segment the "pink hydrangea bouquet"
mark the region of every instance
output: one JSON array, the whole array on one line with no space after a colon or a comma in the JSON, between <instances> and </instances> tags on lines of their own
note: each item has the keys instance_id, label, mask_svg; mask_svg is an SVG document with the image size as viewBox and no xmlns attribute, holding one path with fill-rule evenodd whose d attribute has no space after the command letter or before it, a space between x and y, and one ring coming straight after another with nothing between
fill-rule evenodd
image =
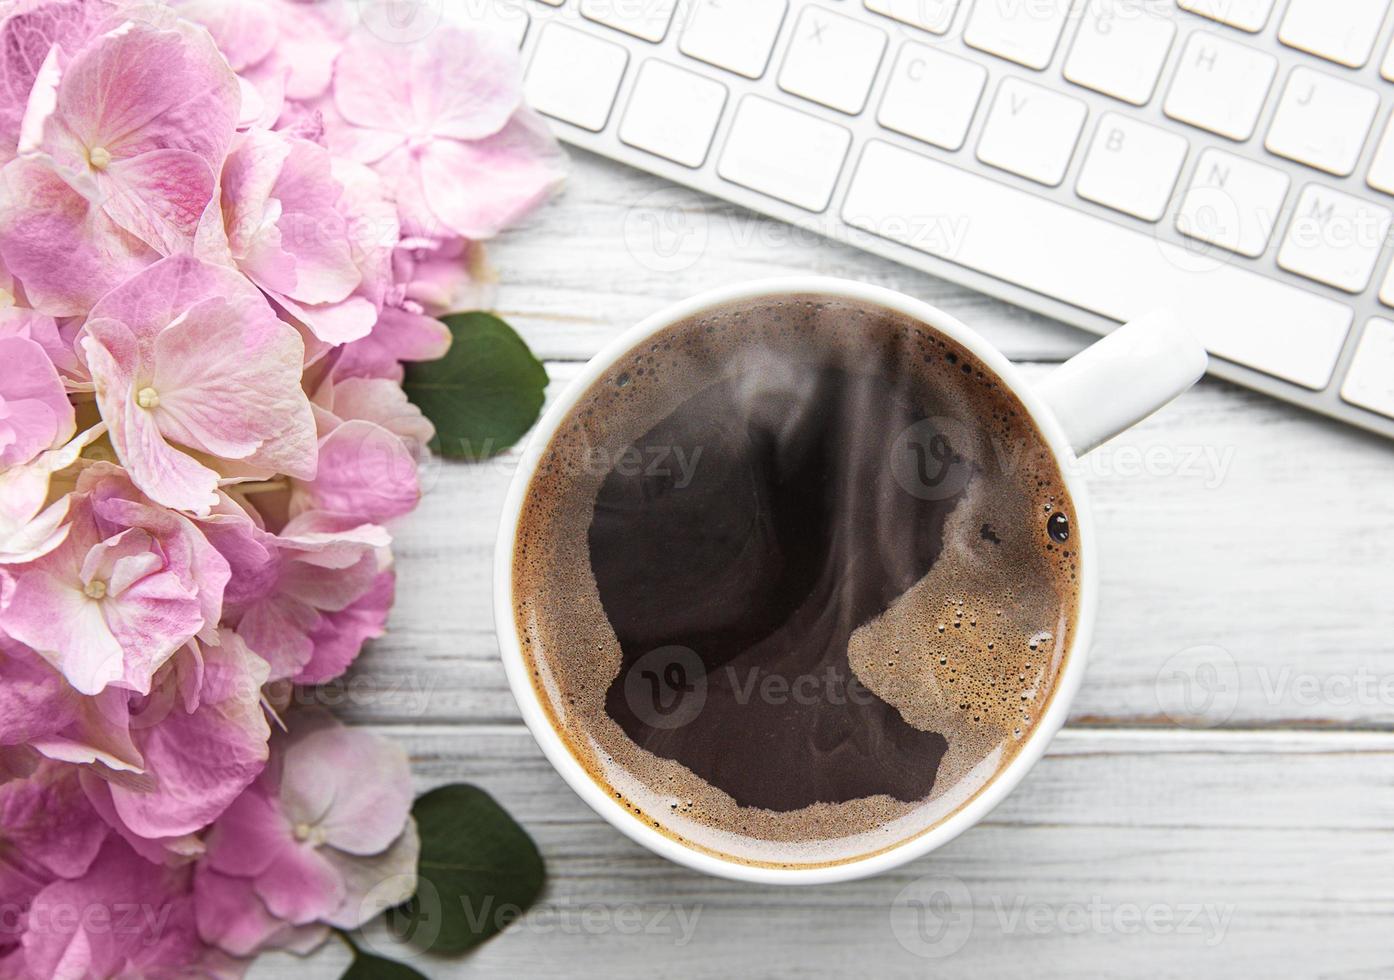
<instances>
[{"instance_id":1,"label":"pink hydrangea bouquet","mask_svg":"<svg viewBox=\"0 0 1394 980\"><path fill-rule=\"evenodd\" d=\"M419 499L418 465L442 424L407 399L413 364L469 357L469 330L492 318L447 316L485 304L479 247L557 187L564 159L536 116L522 104L516 51L493 35L442 24L411 44L374 32L363 11L373 0L0 0L0 977L233 976L266 947L305 951L416 896L429 838L414 818L408 759L399 747L300 704L295 691L340 677L384 626L395 583L387 524L411 511ZM486 813L478 793L438 796Z\"/></svg>"}]
</instances>

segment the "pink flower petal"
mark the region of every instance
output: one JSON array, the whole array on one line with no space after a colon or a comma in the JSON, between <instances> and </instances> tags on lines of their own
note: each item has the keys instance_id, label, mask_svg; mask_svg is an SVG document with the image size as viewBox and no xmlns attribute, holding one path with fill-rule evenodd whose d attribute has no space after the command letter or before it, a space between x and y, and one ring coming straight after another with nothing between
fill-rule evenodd
<instances>
[{"instance_id":1,"label":"pink flower petal","mask_svg":"<svg viewBox=\"0 0 1394 980\"><path fill-rule=\"evenodd\" d=\"M231 3L226 0L169 0L171 6L182 16L207 28L218 47L234 71L240 72L267 57L274 50L277 40L277 24L271 5L261 0L241 0Z\"/></svg>"},{"instance_id":2,"label":"pink flower petal","mask_svg":"<svg viewBox=\"0 0 1394 980\"><path fill-rule=\"evenodd\" d=\"M292 500L292 512L319 511L356 523L381 523L410 512L421 498L416 458L396 435L379 425L364 420L349 420L320 441L318 471L314 480L295 484Z\"/></svg>"},{"instance_id":3,"label":"pink flower petal","mask_svg":"<svg viewBox=\"0 0 1394 980\"><path fill-rule=\"evenodd\" d=\"M312 658L314 647L309 635L319 624L320 614L311 607L289 596L274 596L250 604L241 614L236 627L237 632L250 648L270 664L270 681L283 680L297 675Z\"/></svg>"},{"instance_id":4,"label":"pink flower petal","mask_svg":"<svg viewBox=\"0 0 1394 980\"><path fill-rule=\"evenodd\" d=\"M283 760L280 793L283 808L292 823L305 823L321 831L326 844L346 853L363 856L379 854L398 838L409 816L413 796L409 764L405 751L397 744L361 730L335 725L314 730L302 738L293 734ZM371 781L360 778L365 771L375 774Z\"/></svg>"},{"instance_id":5,"label":"pink flower petal","mask_svg":"<svg viewBox=\"0 0 1394 980\"><path fill-rule=\"evenodd\" d=\"M111 831L88 803L79 782L77 768L45 761L29 778L0 785L0 823L3 827L9 854L31 868L62 878L75 878L85 874Z\"/></svg>"},{"instance_id":6,"label":"pink flower petal","mask_svg":"<svg viewBox=\"0 0 1394 980\"><path fill-rule=\"evenodd\" d=\"M0 710L0 744L10 745L23 743L37 737L58 732L76 720L78 713L78 695L48 663L23 645L7 641L0 635Z\"/></svg>"},{"instance_id":7,"label":"pink flower petal","mask_svg":"<svg viewBox=\"0 0 1394 980\"><path fill-rule=\"evenodd\" d=\"M327 408L341 420L358 419L371 422L391 432L399 438L413 455L419 458L426 452L435 433L434 427L407 397L399 385L386 379L350 377L326 383L328 401Z\"/></svg>"},{"instance_id":8,"label":"pink flower petal","mask_svg":"<svg viewBox=\"0 0 1394 980\"><path fill-rule=\"evenodd\" d=\"M165 977L196 975L206 951L199 939L194 920L191 869L167 869L144 860L118 837L109 837L86 875L76 880L55 882L36 895L31 905L23 945L26 966L33 976L52 977L122 976ZM136 918L134 927L117 928L121 909L146 909L158 922ZM93 914L93 909L106 909L107 915ZM73 914L73 910L86 910L87 914Z\"/></svg>"},{"instance_id":9,"label":"pink flower petal","mask_svg":"<svg viewBox=\"0 0 1394 980\"><path fill-rule=\"evenodd\" d=\"M97 180L105 213L120 227L166 256L191 250L203 214L212 200L215 183L214 173L203 159L195 153L174 149L158 149L127 159L113 162Z\"/></svg>"},{"instance_id":10,"label":"pink flower petal","mask_svg":"<svg viewBox=\"0 0 1394 980\"><path fill-rule=\"evenodd\" d=\"M99 603L85 595L81 589L42 570L34 569L25 572L17 578L13 596L6 611L6 630L18 640L30 646L57 668L78 692L91 695L124 678L124 649L104 617Z\"/></svg>"},{"instance_id":11,"label":"pink flower petal","mask_svg":"<svg viewBox=\"0 0 1394 980\"><path fill-rule=\"evenodd\" d=\"M50 2L9 3L0 21L0 163L14 157L21 121L40 66L55 45L70 54L75 52L104 19L112 17L117 5L103 0L81 2L54 0Z\"/></svg>"},{"instance_id":12,"label":"pink flower petal","mask_svg":"<svg viewBox=\"0 0 1394 980\"><path fill-rule=\"evenodd\" d=\"M204 621L191 556L182 542L172 535L159 542L145 529L102 526L89 496L77 495L71 509L69 535L56 550L19 570L6 614L6 633L31 647L60 670L74 688L85 694L97 694L110 684L147 694L155 671L204 626ZM210 587L220 591L221 574L210 565ZM209 548L200 561L221 561Z\"/></svg>"},{"instance_id":13,"label":"pink flower petal","mask_svg":"<svg viewBox=\"0 0 1394 980\"><path fill-rule=\"evenodd\" d=\"M314 649L311 658L293 679L295 683L305 685L324 684L342 675L358 656L365 641L383 635L388 614L395 596L395 574L387 570L379 574L369 590L341 610L324 612L309 636Z\"/></svg>"},{"instance_id":14,"label":"pink flower petal","mask_svg":"<svg viewBox=\"0 0 1394 980\"><path fill-rule=\"evenodd\" d=\"M492 32L465 30L442 24L422 41L408 45L391 43L363 30L348 42L335 71L334 91L337 108L349 122L362 127L385 129L399 128L404 132L463 140L477 139L497 133L521 103L521 81L516 54L504 39Z\"/></svg>"},{"instance_id":15,"label":"pink flower petal","mask_svg":"<svg viewBox=\"0 0 1394 980\"><path fill-rule=\"evenodd\" d=\"M252 653L234 633L223 631L219 645L202 648L204 672L198 708L190 713L174 704L160 722L145 726L135 738L155 782L150 791L140 791L118 783L112 786L113 803L124 824L135 833L146 838L171 837L194 832L213 822L262 770L268 756L267 746L270 730L260 702L260 691L270 671L266 662Z\"/></svg>"},{"instance_id":16,"label":"pink flower petal","mask_svg":"<svg viewBox=\"0 0 1394 980\"><path fill-rule=\"evenodd\" d=\"M0 336L0 363L6 367L0 381L0 468L28 463L44 450L55 448L70 439L75 429L75 415L64 391L62 382L48 355L38 343L24 338Z\"/></svg>"},{"instance_id":17,"label":"pink flower petal","mask_svg":"<svg viewBox=\"0 0 1394 980\"><path fill-rule=\"evenodd\" d=\"M62 73L56 110L48 123L58 144L66 134L76 139L83 149L105 148L113 162L131 159L156 150L184 150L198 157L214 172L219 168L230 144L238 114L239 95L236 77L206 31L187 25L164 29L133 22L88 44ZM86 169L89 161L58 158L61 166Z\"/></svg>"},{"instance_id":18,"label":"pink flower petal","mask_svg":"<svg viewBox=\"0 0 1394 980\"><path fill-rule=\"evenodd\" d=\"M289 823L280 811L276 800L266 788L265 775L235 799L221 815L207 837L207 865L220 873L241 877L255 877L280 860L283 852L294 844Z\"/></svg>"},{"instance_id":19,"label":"pink flower petal","mask_svg":"<svg viewBox=\"0 0 1394 980\"><path fill-rule=\"evenodd\" d=\"M324 94L330 83L335 63L353 24L349 5L338 2L277 1L273 3L273 9L279 21L279 43L272 59L288 68L287 97L301 101L317 99Z\"/></svg>"},{"instance_id":20,"label":"pink flower petal","mask_svg":"<svg viewBox=\"0 0 1394 980\"><path fill-rule=\"evenodd\" d=\"M294 331L275 317L264 302L237 302L212 297L189 309L188 313L161 332L155 340L153 388L160 393L156 417L161 428L180 443L231 460L245 460L274 471L294 474L314 472L313 420L299 381L303 360L303 346Z\"/></svg>"},{"instance_id":21,"label":"pink flower petal","mask_svg":"<svg viewBox=\"0 0 1394 980\"><path fill-rule=\"evenodd\" d=\"M347 346L341 353L336 369L340 377L365 377L386 378L400 382L403 374L399 361L426 361L442 358L449 349L453 339L450 329L437 319L395 307L385 307L372 334L362 340Z\"/></svg>"},{"instance_id":22,"label":"pink flower petal","mask_svg":"<svg viewBox=\"0 0 1394 980\"><path fill-rule=\"evenodd\" d=\"M490 238L544 201L562 182L564 157L542 124L531 112L517 115L500 133L472 143L448 139L433 140L424 150L419 161L421 183L430 209L447 228L469 239Z\"/></svg>"},{"instance_id":23,"label":"pink flower petal","mask_svg":"<svg viewBox=\"0 0 1394 980\"><path fill-rule=\"evenodd\" d=\"M145 763L131 740L130 693L109 687L98 695L80 700L77 719L55 734L33 738L30 745L49 759L79 765L97 764L115 772L140 774Z\"/></svg>"},{"instance_id":24,"label":"pink flower petal","mask_svg":"<svg viewBox=\"0 0 1394 980\"><path fill-rule=\"evenodd\" d=\"M304 955L318 947L328 936L328 927L321 925L293 926L271 915L256 893L252 879L223 875L202 864L195 871L195 889L197 920L200 934L204 941L214 944L233 956L250 957L268 949L285 949Z\"/></svg>"},{"instance_id":25,"label":"pink flower petal","mask_svg":"<svg viewBox=\"0 0 1394 980\"><path fill-rule=\"evenodd\" d=\"M135 360L137 343L135 337L126 325L117 321L98 318L89 320L82 346L97 385L97 400L109 427L109 434L114 449L138 486L154 500L167 506L199 513L207 512L216 501L218 474L168 443L160 431L152 412L143 409L134 398L134 372L124 364Z\"/></svg>"},{"instance_id":26,"label":"pink flower petal","mask_svg":"<svg viewBox=\"0 0 1394 980\"><path fill-rule=\"evenodd\" d=\"M185 256L160 261L104 297L90 315L83 344L97 387L98 402L111 427L112 444L135 481L154 501L204 514L216 503L217 474L170 444L167 440L249 467L307 478L315 472L314 419L300 384L304 346L292 327L277 319L261 294L238 273Z\"/></svg>"},{"instance_id":27,"label":"pink flower petal","mask_svg":"<svg viewBox=\"0 0 1394 980\"><path fill-rule=\"evenodd\" d=\"M64 338L54 317L34 310L17 307L3 308L3 297L0 297L0 337L16 337L31 340L42 348L60 375L76 384L82 368L69 340Z\"/></svg>"},{"instance_id":28,"label":"pink flower petal","mask_svg":"<svg viewBox=\"0 0 1394 980\"><path fill-rule=\"evenodd\" d=\"M105 213L64 182L47 163L39 159L18 158L0 170L0 257L22 284L33 308L54 316L84 315L102 296L159 257L152 248L114 223Z\"/></svg>"},{"instance_id":29,"label":"pink flower petal","mask_svg":"<svg viewBox=\"0 0 1394 980\"><path fill-rule=\"evenodd\" d=\"M255 891L273 915L296 925L303 925L323 919L334 911L343 901L346 891L343 879L319 851L310 844L295 844L281 850L277 860L255 878Z\"/></svg>"},{"instance_id":30,"label":"pink flower petal","mask_svg":"<svg viewBox=\"0 0 1394 980\"><path fill-rule=\"evenodd\" d=\"M133 784L146 785L150 777L108 772L104 767L88 765L80 768L81 782L89 803L107 825L113 830L145 860L162 865L180 865L201 857L204 851L203 843L197 836L190 834L173 837L147 838L138 836L127 827L117 812L112 796L112 787L118 779Z\"/></svg>"},{"instance_id":31,"label":"pink flower petal","mask_svg":"<svg viewBox=\"0 0 1394 980\"><path fill-rule=\"evenodd\" d=\"M334 848L325 848L325 856L335 866L345 883L345 894L340 906L324 920L336 928L354 929L375 918L383 912L404 902L415 894L418 886L417 868L420 851L420 839L415 821L408 816L406 828L388 848L379 854L367 857L349 855Z\"/></svg>"}]
</instances>

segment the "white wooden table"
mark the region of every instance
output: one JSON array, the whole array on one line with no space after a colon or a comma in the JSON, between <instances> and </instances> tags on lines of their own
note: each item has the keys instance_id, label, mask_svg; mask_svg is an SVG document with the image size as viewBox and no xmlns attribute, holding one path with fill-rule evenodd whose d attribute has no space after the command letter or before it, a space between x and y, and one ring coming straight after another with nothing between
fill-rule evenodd
<instances>
[{"instance_id":1,"label":"white wooden table","mask_svg":"<svg viewBox=\"0 0 1394 980\"><path fill-rule=\"evenodd\" d=\"M550 884L534 913L465 959L412 961L427 976L715 977L1294 976L1391 977L1394 965L1394 445L1210 379L1158 416L1103 449L1088 465L1101 542L1103 601L1091 663L1070 724L1021 787L979 828L894 874L838 887L780 890L719 881L671 865L622 837L588 809L549 767L521 723L496 653L491 610L491 545L514 456L481 465L445 464L428 474L423 506L396 529L399 592L388 635L365 653L349 680L327 694L344 715L408 746L421 790L444 781L472 781L490 790L533 833L548 863ZM1090 340L1075 330L578 152L566 192L491 250L502 280L498 308L548 363L555 392L602 343L659 306L711 286L752 277L815 272L884 284L942 305L1040 376ZM907 901L938 891L952 899L939 910L949 938L928 950L905 932ZM307 962L276 956L261 961L254 975L302 979L338 976L346 955L333 943Z\"/></svg>"}]
</instances>

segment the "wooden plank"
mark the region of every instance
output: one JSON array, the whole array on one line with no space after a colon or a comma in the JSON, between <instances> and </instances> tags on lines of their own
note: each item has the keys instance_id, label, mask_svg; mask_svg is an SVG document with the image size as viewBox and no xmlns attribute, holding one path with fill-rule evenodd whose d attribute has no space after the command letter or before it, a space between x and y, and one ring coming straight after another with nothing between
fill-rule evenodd
<instances>
[{"instance_id":1,"label":"wooden plank","mask_svg":"<svg viewBox=\"0 0 1394 980\"><path fill-rule=\"evenodd\" d=\"M556 199L489 246L490 260L502 275L497 308L545 359L584 360L624 329L669 303L730 282L779 276L817 274L848 278L895 288L933 303L977 328L1016 359L1061 360L1078 350L1091 339L1084 332L785 224L573 148L573 168L566 187Z\"/></svg>"},{"instance_id":2,"label":"wooden plank","mask_svg":"<svg viewBox=\"0 0 1394 980\"><path fill-rule=\"evenodd\" d=\"M1172 406L1084 461L1101 540L1103 600L1091 664L1073 719L1086 724L1174 724L1179 696L1189 691L1205 724L1388 727L1394 724L1394 487L1394 454L1379 440L1218 381L1206 381ZM491 611L492 549L502 500L517 452L478 465L433 462L424 476L427 492L420 509L395 528L401 584L388 635L369 649L350 678L320 694L359 720L503 721L518 717L497 658ZM551 364L552 394L579 369L572 363ZM1047 365L1025 365L1028 377L1044 377Z\"/></svg>"},{"instance_id":3,"label":"wooden plank","mask_svg":"<svg viewBox=\"0 0 1394 980\"><path fill-rule=\"evenodd\" d=\"M415 965L429 976L555 976L599 972L624 979L664 975L721 980L733 976L838 977L868 972L877 977L1288 976L1294 973L1386 977L1394 968L1387 921L1394 912L1394 851L1387 840L1394 786L1385 776L1394 757L1394 736L1383 733L1285 732L1065 731L1019 789L982 824L930 856L883 877L834 887L787 889L741 885L683 870L633 844L588 810L544 761L527 732L515 726L453 728L396 727L382 732L407 744L420 788L461 779L484 785L530 829L548 861L551 879L540 907L505 934L462 961L418 960ZM302 980L339 975L343 951L333 946L307 963L287 957L265 957L252 976ZM941 891L948 904L918 918L913 900L931 900Z\"/></svg>"}]
</instances>

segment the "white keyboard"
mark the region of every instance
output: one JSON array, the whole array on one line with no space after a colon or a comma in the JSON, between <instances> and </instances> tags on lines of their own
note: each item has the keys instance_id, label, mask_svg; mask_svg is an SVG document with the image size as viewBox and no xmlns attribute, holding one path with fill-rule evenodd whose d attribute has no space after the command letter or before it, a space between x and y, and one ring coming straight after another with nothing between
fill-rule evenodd
<instances>
[{"instance_id":1,"label":"white keyboard","mask_svg":"<svg viewBox=\"0 0 1394 980\"><path fill-rule=\"evenodd\" d=\"M1215 374L1394 438L1394 249L1387 244L1394 207L1394 24L1388 0L516 0L446 0L516 36L523 49L528 97L568 142L1100 333L1159 306L1176 309L1210 349Z\"/></svg>"}]
</instances>

